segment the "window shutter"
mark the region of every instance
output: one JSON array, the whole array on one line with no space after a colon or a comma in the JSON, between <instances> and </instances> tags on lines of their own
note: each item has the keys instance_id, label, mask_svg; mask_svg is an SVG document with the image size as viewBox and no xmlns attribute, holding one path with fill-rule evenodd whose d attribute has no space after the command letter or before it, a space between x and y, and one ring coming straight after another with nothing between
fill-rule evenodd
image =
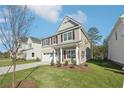
<instances>
[{"instance_id":1,"label":"window shutter","mask_svg":"<svg viewBox=\"0 0 124 93\"><path fill-rule=\"evenodd\" d=\"M56 35L56 45L58 42L58 35Z\"/></svg>"},{"instance_id":2,"label":"window shutter","mask_svg":"<svg viewBox=\"0 0 124 93\"><path fill-rule=\"evenodd\" d=\"M51 45L52 43L52 36L51 38Z\"/></svg>"},{"instance_id":3,"label":"window shutter","mask_svg":"<svg viewBox=\"0 0 124 93\"><path fill-rule=\"evenodd\" d=\"M75 40L75 31L73 29L73 40Z\"/></svg>"},{"instance_id":4,"label":"window shutter","mask_svg":"<svg viewBox=\"0 0 124 93\"><path fill-rule=\"evenodd\" d=\"M64 51L64 60L66 57L66 51Z\"/></svg>"},{"instance_id":5,"label":"window shutter","mask_svg":"<svg viewBox=\"0 0 124 93\"><path fill-rule=\"evenodd\" d=\"M63 35L61 33L61 42L63 42Z\"/></svg>"},{"instance_id":6,"label":"window shutter","mask_svg":"<svg viewBox=\"0 0 124 93\"><path fill-rule=\"evenodd\" d=\"M50 37L48 40L50 46Z\"/></svg>"}]
</instances>

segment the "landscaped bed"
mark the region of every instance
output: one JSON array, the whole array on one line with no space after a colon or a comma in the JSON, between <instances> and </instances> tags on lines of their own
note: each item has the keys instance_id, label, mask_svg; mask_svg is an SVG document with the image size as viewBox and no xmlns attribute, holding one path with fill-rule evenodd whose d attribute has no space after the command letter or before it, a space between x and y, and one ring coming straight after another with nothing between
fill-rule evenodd
<instances>
[{"instance_id":1,"label":"landscaped bed","mask_svg":"<svg viewBox=\"0 0 124 93\"><path fill-rule=\"evenodd\" d=\"M51 67L58 68L66 70L79 71L84 72L82 71L88 72L93 70L88 66L89 65L85 63L83 64L71 66L73 65L71 64L66 65L62 64L62 65L58 67L58 65L54 65Z\"/></svg>"},{"instance_id":2,"label":"landscaped bed","mask_svg":"<svg viewBox=\"0 0 124 93\"><path fill-rule=\"evenodd\" d=\"M34 83L34 85L36 84L35 88L36 87L40 87L43 88L43 87L47 88L52 87L56 88L60 87L64 88L64 87L68 88L73 87L78 88L82 87L83 88L117 88L121 88L123 87L123 83L124 75L119 73L116 73L116 71L118 72L120 71L120 67L114 66L108 66L111 64L106 61L97 61L92 60L87 62L88 66L86 68L89 70L77 70L77 68L73 68L73 69L66 67L68 66L62 67L46 66L42 66L26 70L18 71L16 74L16 80L18 81L25 80L30 81ZM0 76L0 82L1 87L7 87L10 82L11 82L12 78L12 73L10 73L2 80L2 78L4 76ZM102 65L100 65L100 62L101 62ZM95 63L99 62L98 63L98 64ZM112 63L111 65L113 65ZM1 83L1 79L2 81Z\"/></svg>"}]
</instances>

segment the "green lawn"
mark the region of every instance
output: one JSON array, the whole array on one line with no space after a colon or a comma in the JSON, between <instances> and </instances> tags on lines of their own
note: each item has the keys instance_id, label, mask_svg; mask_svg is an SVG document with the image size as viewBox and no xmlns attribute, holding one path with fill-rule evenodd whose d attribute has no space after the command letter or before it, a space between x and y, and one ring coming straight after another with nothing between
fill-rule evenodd
<instances>
[{"instance_id":1,"label":"green lawn","mask_svg":"<svg viewBox=\"0 0 124 93\"><path fill-rule=\"evenodd\" d=\"M121 88L123 87L123 83L124 75L118 73L120 70L120 66L117 66L110 63L106 61L89 61L88 64L91 70L91 71L88 72L78 71L64 69L51 67L52 66L42 66L35 68L30 69L17 72L16 75L17 80L24 80L24 79L28 80L32 80L36 82L39 87L46 87L44 88L53 87L58 88L58 87L62 88L66 87L67 88L73 87L75 88L79 87L86 88L114 88ZM0 81L1 86L4 86L8 84L9 81L10 83L12 79L12 75L11 73L7 75L1 83ZM2 76L0 76L0 79L2 79ZM114 66L113 67L111 66L110 65L110 64Z\"/></svg>"},{"instance_id":2,"label":"green lawn","mask_svg":"<svg viewBox=\"0 0 124 93\"><path fill-rule=\"evenodd\" d=\"M0 67L7 66L11 65L12 63L10 59L8 58L0 58ZM15 63L18 64L24 64L36 62L36 60L30 60L26 61L22 60L19 60Z\"/></svg>"}]
</instances>

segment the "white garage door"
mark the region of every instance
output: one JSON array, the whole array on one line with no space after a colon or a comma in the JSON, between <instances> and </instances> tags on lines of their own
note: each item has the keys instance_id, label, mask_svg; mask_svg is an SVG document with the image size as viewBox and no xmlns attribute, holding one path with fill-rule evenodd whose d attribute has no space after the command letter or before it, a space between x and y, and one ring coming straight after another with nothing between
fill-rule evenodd
<instances>
[{"instance_id":1,"label":"white garage door","mask_svg":"<svg viewBox=\"0 0 124 93\"><path fill-rule=\"evenodd\" d=\"M43 63L46 64L50 64L53 58L53 54L51 53L44 53L43 56Z\"/></svg>"}]
</instances>

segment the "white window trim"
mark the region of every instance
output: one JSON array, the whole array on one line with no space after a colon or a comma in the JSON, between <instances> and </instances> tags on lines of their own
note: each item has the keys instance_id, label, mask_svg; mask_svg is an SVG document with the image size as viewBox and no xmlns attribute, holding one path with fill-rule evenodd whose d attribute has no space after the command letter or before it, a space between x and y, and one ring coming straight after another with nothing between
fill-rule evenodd
<instances>
[{"instance_id":1,"label":"white window trim","mask_svg":"<svg viewBox=\"0 0 124 93\"><path fill-rule=\"evenodd\" d=\"M73 31L67 31L69 32L64 32L63 35L63 42L72 41L73 39ZM69 40L68 38L68 33L71 33L72 38ZM64 34L66 34L67 36L67 40L64 40Z\"/></svg>"},{"instance_id":2,"label":"white window trim","mask_svg":"<svg viewBox=\"0 0 124 93\"><path fill-rule=\"evenodd\" d=\"M72 40L73 38L73 32L72 31L68 32L68 33L67 37L68 35L68 40ZM69 39L69 34L71 34L71 39Z\"/></svg>"},{"instance_id":3,"label":"white window trim","mask_svg":"<svg viewBox=\"0 0 124 93\"><path fill-rule=\"evenodd\" d=\"M57 41L56 36L54 36L50 39L52 39L52 45L58 44L57 43Z\"/></svg>"}]
</instances>

